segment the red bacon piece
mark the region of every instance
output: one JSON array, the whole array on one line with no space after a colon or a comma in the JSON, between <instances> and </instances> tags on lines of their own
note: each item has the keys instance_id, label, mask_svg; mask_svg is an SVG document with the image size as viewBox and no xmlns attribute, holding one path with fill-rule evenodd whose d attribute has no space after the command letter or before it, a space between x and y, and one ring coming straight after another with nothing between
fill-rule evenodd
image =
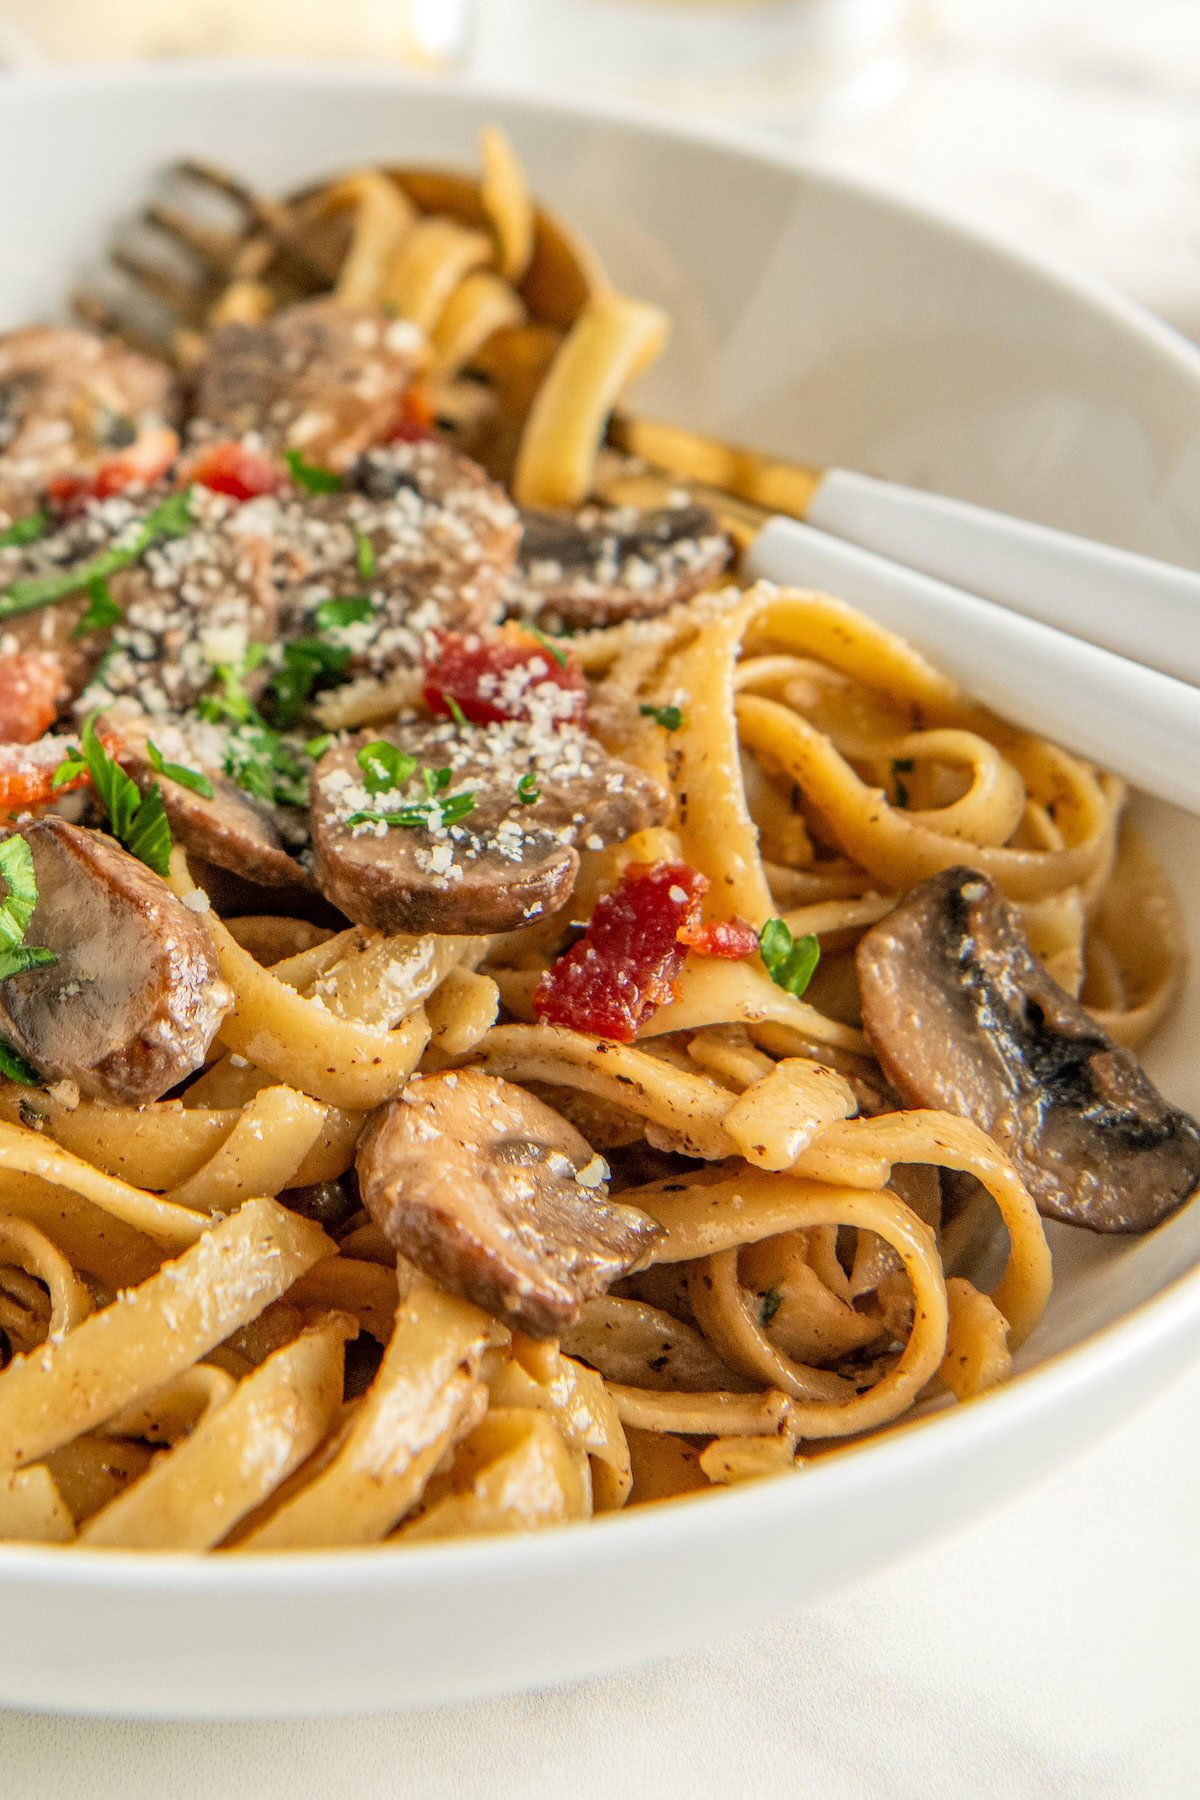
<instances>
[{"instance_id":1,"label":"red bacon piece","mask_svg":"<svg viewBox=\"0 0 1200 1800\"><path fill-rule=\"evenodd\" d=\"M442 633L435 654L425 669L424 699L436 716L451 716L451 700L469 721L480 724L517 720L527 721L550 714L555 723L584 724L587 703L586 684L578 660L568 654L564 666L538 639L513 626L489 634Z\"/></svg>"},{"instance_id":2,"label":"red bacon piece","mask_svg":"<svg viewBox=\"0 0 1200 1800\"><path fill-rule=\"evenodd\" d=\"M49 485L48 500L61 512L73 512L92 500L104 500L134 487L149 488L162 478L175 462L179 452L179 439L174 431L166 426L142 431L132 443L102 461L89 471L56 477Z\"/></svg>"},{"instance_id":3,"label":"red bacon piece","mask_svg":"<svg viewBox=\"0 0 1200 1800\"><path fill-rule=\"evenodd\" d=\"M659 1007L670 1001L687 951L680 934L697 930L702 901L709 885L706 877L686 864L660 862L629 865L616 888L597 903L585 935L543 974L533 994L533 1010L538 1020L615 1041L629 1042Z\"/></svg>"},{"instance_id":4,"label":"red bacon piece","mask_svg":"<svg viewBox=\"0 0 1200 1800\"><path fill-rule=\"evenodd\" d=\"M739 917L681 928L679 941L699 955L736 960L742 960L755 954L759 947L759 937L752 925Z\"/></svg>"},{"instance_id":5,"label":"red bacon piece","mask_svg":"<svg viewBox=\"0 0 1200 1800\"><path fill-rule=\"evenodd\" d=\"M188 466L185 480L243 502L262 495L275 493L281 484L281 473L269 455L248 447L234 438L217 442L203 449Z\"/></svg>"},{"instance_id":6,"label":"red bacon piece","mask_svg":"<svg viewBox=\"0 0 1200 1800\"><path fill-rule=\"evenodd\" d=\"M50 653L18 651L0 654L0 745L26 745L35 742L53 723L60 703L66 698L68 691L59 659Z\"/></svg>"},{"instance_id":7,"label":"red bacon piece","mask_svg":"<svg viewBox=\"0 0 1200 1800\"><path fill-rule=\"evenodd\" d=\"M433 436L436 418L433 406L427 389L419 384L414 384L405 393L398 420L388 435L388 442L417 442Z\"/></svg>"}]
</instances>

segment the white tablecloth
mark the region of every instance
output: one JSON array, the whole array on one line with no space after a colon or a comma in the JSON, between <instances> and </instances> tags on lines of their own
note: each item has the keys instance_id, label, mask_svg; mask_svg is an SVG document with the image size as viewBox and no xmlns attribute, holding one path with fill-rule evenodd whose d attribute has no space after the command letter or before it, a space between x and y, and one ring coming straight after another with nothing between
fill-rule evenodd
<instances>
[{"instance_id":1,"label":"white tablecloth","mask_svg":"<svg viewBox=\"0 0 1200 1800\"><path fill-rule=\"evenodd\" d=\"M1036 1492L968 1532L821 1606L679 1659L590 1684L415 1714L342 1721L252 1725L137 1725L0 1714L0 1790L7 1800L252 1800L609 1800L735 1800L785 1795L830 1800L1161 1800L1200 1793L1200 1430L1200 1371L1192 1371L1133 1424Z\"/></svg>"}]
</instances>

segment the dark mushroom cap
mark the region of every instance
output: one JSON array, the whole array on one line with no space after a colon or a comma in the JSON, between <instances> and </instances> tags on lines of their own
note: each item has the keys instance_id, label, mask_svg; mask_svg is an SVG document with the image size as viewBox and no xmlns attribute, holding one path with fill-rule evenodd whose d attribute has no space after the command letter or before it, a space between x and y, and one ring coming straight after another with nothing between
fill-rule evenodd
<instances>
[{"instance_id":1,"label":"dark mushroom cap","mask_svg":"<svg viewBox=\"0 0 1200 1800\"><path fill-rule=\"evenodd\" d=\"M384 440L400 421L403 396L424 363L421 335L403 321L391 320L376 310L346 306L332 296L298 303L257 324L228 323L210 334L196 377L195 414L222 435L236 436L253 431L270 447L299 449L310 463L341 470L363 450Z\"/></svg>"},{"instance_id":2,"label":"dark mushroom cap","mask_svg":"<svg viewBox=\"0 0 1200 1800\"><path fill-rule=\"evenodd\" d=\"M451 769L445 797L471 790L475 805L458 823L415 828L374 823L348 826L347 819L362 810L390 810L427 799L418 776L399 793L368 794L356 752L373 737L368 733L328 751L317 766L312 785L312 822L315 877L322 894L354 921L392 932L472 935L519 928L559 908L570 896L579 862L577 845L597 850L665 818L669 799L654 778L609 756L598 742L571 725L555 729L524 720L461 729L450 723L416 721L391 727L377 735L431 771ZM525 804L519 790L523 778L538 797Z\"/></svg>"},{"instance_id":3,"label":"dark mushroom cap","mask_svg":"<svg viewBox=\"0 0 1200 1800\"><path fill-rule=\"evenodd\" d=\"M264 887L280 888L312 886L306 870L288 851L272 809L252 797L218 769L190 754L185 743L176 749L173 728L142 717L123 716L112 722L121 739L120 762L143 792L157 782L174 838L192 855ZM211 799L158 771L152 766L147 747L151 741L168 762L180 763L207 777L213 790Z\"/></svg>"},{"instance_id":4,"label":"dark mushroom cap","mask_svg":"<svg viewBox=\"0 0 1200 1800\"><path fill-rule=\"evenodd\" d=\"M590 627L654 616L713 584L732 558L732 545L709 508L689 504L655 509L586 507L574 513L524 510L517 582L517 611L569 626Z\"/></svg>"},{"instance_id":5,"label":"dark mushroom cap","mask_svg":"<svg viewBox=\"0 0 1200 1800\"><path fill-rule=\"evenodd\" d=\"M402 1095L375 1115L359 1145L357 1168L364 1206L396 1248L439 1284L475 1302L496 1317L535 1336L554 1336L579 1319L584 1301L606 1291L612 1281L643 1263L662 1229L639 1210L607 1199L604 1165L573 1126L520 1087L476 1070L465 1070L415 1078Z\"/></svg>"},{"instance_id":6,"label":"dark mushroom cap","mask_svg":"<svg viewBox=\"0 0 1200 1800\"><path fill-rule=\"evenodd\" d=\"M884 1073L907 1104L945 1109L976 1122L1012 1158L1042 1214L1099 1231L1146 1231L1184 1202L1200 1182L1200 1126L1160 1096L1131 1051L1115 1044L1091 1016L1049 976L1031 952L1019 915L987 878L965 867L954 867L923 882L861 939L856 953L863 1022Z\"/></svg>"},{"instance_id":7,"label":"dark mushroom cap","mask_svg":"<svg viewBox=\"0 0 1200 1800\"><path fill-rule=\"evenodd\" d=\"M25 941L52 949L59 960L0 983L0 1032L48 1078L73 1080L86 1095L130 1105L151 1103L201 1066L230 1000L203 920L179 901L156 875L106 837L48 816L21 831L33 855L39 897Z\"/></svg>"}]
</instances>

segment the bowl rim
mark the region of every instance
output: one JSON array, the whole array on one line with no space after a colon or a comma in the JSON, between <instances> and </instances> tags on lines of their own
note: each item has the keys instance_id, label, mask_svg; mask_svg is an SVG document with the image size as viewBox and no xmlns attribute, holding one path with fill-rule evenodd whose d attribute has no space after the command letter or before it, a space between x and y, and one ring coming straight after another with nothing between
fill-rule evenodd
<instances>
[{"instance_id":1,"label":"bowl rim","mask_svg":"<svg viewBox=\"0 0 1200 1800\"><path fill-rule=\"evenodd\" d=\"M1200 1315L1200 1260L1149 1298L976 1401L903 1422L882 1435L821 1456L790 1479L740 1484L702 1497L703 1505L674 1503L612 1512L550 1530L405 1546L403 1555L379 1556L380 1546L208 1556L195 1552L73 1548L69 1557L57 1546L0 1544L0 1585L10 1591L67 1586L100 1596L125 1591L168 1598L203 1591L214 1596L317 1592L333 1583L350 1593L386 1582L390 1588L418 1590L549 1573L568 1555L578 1571L604 1571L668 1542L677 1557L803 1513L800 1495L813 1483L832 1507L867 1481L885 1487L930 1459L957 1460L986 1438L1003 1438L1121 1367L1184 1336ZM1200 424L1200 350L1172 326L1101 280L1003 230L977 224L964 210L924 199L894 179L838 169L795 145L739 127L665 115L639 102L586 98L564 102L515 85L417 75L350 60L329 64L234 58L13 70L5 74L5 99L133 87L310 89L409 93L430 101L513 108L553 121L590 120L687 147L721 150L742 161L865 199L952 237L977 244L1014 268L1101 314L1170 364L1195 391Z\"/></svg>"}]
</instances>

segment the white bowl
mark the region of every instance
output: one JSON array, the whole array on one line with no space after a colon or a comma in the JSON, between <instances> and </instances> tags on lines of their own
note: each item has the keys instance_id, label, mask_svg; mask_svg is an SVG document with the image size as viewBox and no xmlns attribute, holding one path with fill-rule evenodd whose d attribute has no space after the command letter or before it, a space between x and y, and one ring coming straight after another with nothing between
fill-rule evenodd
<instances>
[{"instance_id":1,"label":"white bowl","mask_svg":"<svg viewBox=\"0 0 1200 1800\"><path fill-rule=\"evenodd\" d=\"M364 72L223 68L5 79L0 108L0 163L15 173L0 197L0 324L15 324L59 307L70 280L162 162L184 151L216 158L268 184L283 184L377 157L471 164L478 127L496 118L511 132L543 195L587 231L621 282L669 307L677 322L671 352L643 395L648 408L761 446L911 481L1185 562L1200 563L1200 356L1126 302L909 203L789 159L630 117L417 85ZM537 1536L375 1552L208 1559L0 1548L0 1704L143 1716L252 1716L355 1711L439 1701L573 1678L682 1647L811 1599L983 1513L1044 1475L1141 1406L1200 1344L1200 1209L1194 1207L1147 1240L1102 1240L1056 1228L1056 1298L1012 1385L794 1477ZM1187 1049L1200 1033L1200 993L1195 982L1149 1061L1173 1099L1200 1108L1200 1076ZM1163 807L1145 817L1187 900L1200 891L1200 824Z\"/></svg>"}]
</instances>

